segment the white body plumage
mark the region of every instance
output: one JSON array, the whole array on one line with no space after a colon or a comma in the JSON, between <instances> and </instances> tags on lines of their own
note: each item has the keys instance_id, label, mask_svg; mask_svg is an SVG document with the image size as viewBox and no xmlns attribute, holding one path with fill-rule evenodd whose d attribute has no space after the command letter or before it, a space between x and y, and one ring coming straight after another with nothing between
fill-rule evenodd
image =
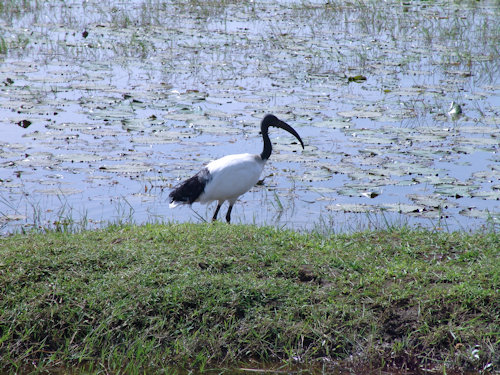
<instances>
[{"instance_id":1,"label":"white body plumage","mask_svg":"<svg viewBox=\"0 0 500 375\"><path fill-rule=\"evenodd\" d=\"M258 181L265 165L265 161L262 160L259 155L246 153L242 154L229 155L213 161L206 166L210 176L210 180L206 185L204 191L196 201L202 203L209 203L213 201L218 201L222 204L226 199L230 204L234 204L239 196L251 189Z\"/></svg>"}]
</instances>

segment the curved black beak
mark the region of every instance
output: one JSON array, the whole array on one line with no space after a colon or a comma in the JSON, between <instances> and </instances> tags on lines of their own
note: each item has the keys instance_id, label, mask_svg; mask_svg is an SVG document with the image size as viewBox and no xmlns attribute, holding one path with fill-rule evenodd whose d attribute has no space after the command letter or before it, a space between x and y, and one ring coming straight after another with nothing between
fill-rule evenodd
<instances>
[{"instance_id":1,"label":"curved black beak","mask_svg":"<svg viewBox=\"0 0 500 375\"><path fill-rule=\"evenodd\" d=\"M278 123L273 124L273 126L278 127L290 133L296 137L300 143L303 149L304 149L304 144L301 138L297 132L289 125L283 121L278 119L277 122Z\"/></svg>"}]
</instances>

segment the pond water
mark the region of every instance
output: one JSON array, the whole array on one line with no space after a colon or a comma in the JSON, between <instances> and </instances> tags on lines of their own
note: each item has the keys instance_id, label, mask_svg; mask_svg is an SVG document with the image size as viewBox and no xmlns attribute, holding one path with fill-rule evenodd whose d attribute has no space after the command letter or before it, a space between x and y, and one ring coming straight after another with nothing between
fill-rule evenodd
<instances>
[{"instance_id":1,"label":"pond water","mask_svg":"<svg viewBox=\"0 0 500 375\"><path fill-rule=\"evenodd\" d=\"M262 151L259 123L265 113L274 113L294 127L306 143L303 151L286 131L271 130L274 151L262 175L263 183L241 197L233 211L233 222L338 232L406 224L444 230L475 230L500 226L500 3L496 1L307 1L162 1L158 0L25 1L10 1L0 5L0 221L2 234L33 227L70 229L97 228L112 222L206 221L212 216L214 205L168 209L168 194L172 187L209 161L231 153Z\"/></svg>"}]
</instances>

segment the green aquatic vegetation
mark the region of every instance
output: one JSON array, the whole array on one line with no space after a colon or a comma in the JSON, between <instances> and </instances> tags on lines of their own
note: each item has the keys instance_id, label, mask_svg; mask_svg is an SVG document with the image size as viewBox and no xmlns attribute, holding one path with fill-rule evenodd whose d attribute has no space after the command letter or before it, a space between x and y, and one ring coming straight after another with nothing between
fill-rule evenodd
<instances>
[{"instance_id":1,"label":"green aquatic vegetation","mask_svg":"<svg viewBox=\"0 0 500 375\"><path fill-rule=\"evenodd\" d=\"M6 42L4 37L0 36L0 54L3 55L7 54L8 50L7 42Z\"/></svg>"}]
</instances>

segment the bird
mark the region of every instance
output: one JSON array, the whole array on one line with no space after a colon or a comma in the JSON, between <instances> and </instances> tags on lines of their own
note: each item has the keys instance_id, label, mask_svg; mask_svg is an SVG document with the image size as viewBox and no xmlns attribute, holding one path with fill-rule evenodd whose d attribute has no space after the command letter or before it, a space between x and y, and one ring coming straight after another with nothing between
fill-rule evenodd
<instances>
[{"instance_id":1,"label":"bird","mask_svg":"<svg viewBox=\"0 0 500 375\"><path fill-rule=\"evenodd\" d=\"M272 114L266 114L260 124L263 141L263 151L259 154L252 154L248 153L228 155L210 162L194 175L177 185L169 194L170 201L169 208L184 204L191 204L197 202L207 204L217 200L217 205L211 221L216 221L221 207L226 200L230 203L225 219L230 224L233 206L239 197L251 189L258 181L266 163L272 152L272 145L268 132L269 127L281 128L295 136L304 150L304 144L298 133L289 125Z\"/></svg>"}]
</instances>

